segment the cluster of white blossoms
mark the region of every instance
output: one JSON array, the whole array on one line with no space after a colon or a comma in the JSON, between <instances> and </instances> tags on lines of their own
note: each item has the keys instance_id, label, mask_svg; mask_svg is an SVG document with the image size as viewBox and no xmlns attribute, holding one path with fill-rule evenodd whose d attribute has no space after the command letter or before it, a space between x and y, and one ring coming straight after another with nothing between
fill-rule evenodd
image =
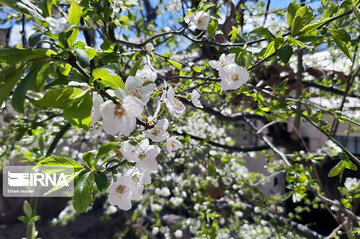
<instances>
[{"instance_id":1,"label":"cluster of white blossoms","mask_svg":"<svg viewBox=\"0 0 360 239\"><path fill-rule=\"evenodd\" d=\"M222 54L219 59L218 61L212 60L209 61L210 66L215 69L219 71L219 76L221 80L221 87L223 91L239 89L243 84L247 82L249 78L249 74L247 70L240 67L235 61L235 54L227 54L229 55Z\"/></svg>"},{"instance_id":2,"label":"cluster of white blossoms","mask_svg":"<svg viewBox=\"0 0 360 239\"><path fill-rule=\"evenodd\" d=\"M120 209L127 210L131 209L131 200L139 200L143 191L144 186L151 183L150 173L158 170L159 166L156 159L161 151L159 145L152 145L152 143L161 143L166 142L166 150L170 153L179 149L181 145L176 136L170 136L168 131L169 123L168 119L160 119L156 121L159 115L155 111L155 115L144 118L153 119L154 123L147 122L146 128L140 127L144 140L134 144L135 140L122 142L120 152L125 160L135 163L135 167L129 168L124 174L117 176L117 180L109 186L108 191L110 204L117 205ZM130 137L136 128L137 124L137 120L143 120L145 115L144 109L156 87L154 83L157 77L157 73L153 71L147 64L142 70L138 70L135 76L129 76L126 81L124 89L110 90L105 91L113 98L104 100L101 95L95 92L93 94L92 126L102 117L102 125L105 133L116 136L119 135ZM186 108L182 102L175 96L175 92L173 88L169 87L168 91L164 90L160 101L164 102L170 114L175 117L178 117L184 113ZM195 93L193 97L197 106L201 105L199 99L200 95Z\"/></svg>"}]
</instances>

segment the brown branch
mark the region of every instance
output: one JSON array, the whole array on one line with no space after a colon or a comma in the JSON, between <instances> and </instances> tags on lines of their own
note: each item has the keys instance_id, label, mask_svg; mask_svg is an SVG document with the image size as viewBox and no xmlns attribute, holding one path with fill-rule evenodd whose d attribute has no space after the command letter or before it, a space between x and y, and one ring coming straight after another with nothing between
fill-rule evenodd
<instances>
[{"instance_id":1,"label":"brown branch","mask_svg":"<svg viewBox=\"0 0 360 239\"><path fill-rule=\"evenodd\" d=\"M236 152L247 152L260 151L265 150L270 148L266 145L250 147L241 147L226 145L218 143L196 136L190 134L185 132L178 132L174 131L173 134L186 137L188 136L192 139L196 140L197 141L202 141L206 142L206 144L221 148L231 151Z\"/></svg>"},{"instance_id":2,"label":"brown branch","mask_svg":"<svg viewBox=\"0 0 360 239\"><path fill-rule=\"evenodd\" d=\"M217 119L227 121L242 121L246 119L257 119L264 120L265 118L264 116L255 114L245 113L237 113L230 115L225 115L220 112L209 107L198 108L193 105L189 100L182 98L180 99L184 104L192 106L207 113L216 117Z\"/></svg>"}]
</instances>

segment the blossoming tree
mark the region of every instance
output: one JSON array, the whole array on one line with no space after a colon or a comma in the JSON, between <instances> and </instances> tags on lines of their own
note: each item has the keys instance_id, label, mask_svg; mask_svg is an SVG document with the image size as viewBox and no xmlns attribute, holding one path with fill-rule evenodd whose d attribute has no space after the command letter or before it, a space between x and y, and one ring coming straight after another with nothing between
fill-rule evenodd
<instances>
[{"instance_id":1,"label":"blossoming tree","mask_svg":"<svg viewBox=\"0 0 360 239\"><path fill-rule=\"evenodd\" d=\"M74 168L75 193L68 207L73 208L73 216L87 212L99 197L106 195L108 199L104 204L109 215L118 210L129 211L133 217L128 223L136 223L139 218L151 217L149 222L141 224L142 230L136 230L137 236L189 238L194 237L215 238L337 238L341 235L352 239L359 233L358 198L359 182L351 173L357 172L360 159L335 137L340 124L349 124L348 133L355 131L360 124L357 118L347 112L346 102L349 97L358 99L358 26L360 19L357 0L347 0L340 2L323 0L312 8L304 1L290 2L286 9L269 11L270 1L190 1L74 0L68 1L52 0L30 1L0 0L10 17L26 19L35 31L27 38L23 32L23 45L0 49L0 104L2 108L3 146L1 152L5 159L20 156L35 165L48 166L66 166ZM306 57L324 48L346 63L333 72L317 68L316 62L306 62ZM301 212L313 210L328 214L331 226L324 232L301 221ZM27 223L27 238L38 238L34 223L41 218L35 212L36 198L24 204L25 215L19 219ZM329 143L310 149L310 143L305 141L302 127L309 127L327 139ZM266 181L279 176L287 181L281 191L268 195L259 189ZM249 171L245 164L258 158L264 159L267 171L265 175ZM313 101L314 96L328 98L337 97L342 103L336 108L327 107ZM178 216L175 223L169 223L164 214ZM240 136L257 139L241 143ZM128 235L130 228L122 230L123 235ZM298 206L292 211L289 201ZM12 163L3 159L3 165Z\"/></svg>"}]
</instances>

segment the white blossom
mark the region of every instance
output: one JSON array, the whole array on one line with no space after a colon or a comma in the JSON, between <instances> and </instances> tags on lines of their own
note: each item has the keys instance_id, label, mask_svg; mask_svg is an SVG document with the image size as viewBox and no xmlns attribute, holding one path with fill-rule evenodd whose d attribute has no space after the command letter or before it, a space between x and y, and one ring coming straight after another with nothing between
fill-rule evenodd
<instances>
[{"instance_id":1,"label":"white blossom","mask_svg":"<svg viewBox=\"0 0 360 239\"><path fill-rule=\"evenodd\" d=\"M171 197L170 200L171 203L176 207L180 206L183 202L183 198L177 197Z\"/></svg>"},{"instance_id":2,"label":"white blossom","mask_svg":"<svg viewBox=\"0 0 360 239\"><path fill-rule=\"evenodd\" d=\"M154 47L152 43L147 43L145 46L145 50L150 53L151 52L154 50Z\"/></svg>"},{"instance_id":3,"label":"white blossom","mask_svg":"<svg viewBox=\"0 0 360 239\"><path fill-rule=\"evenodd\" d=\"M140 197L139 192L134 182L131 177L127 176L122 176L118 177L117 182L112 183L107 190L109 194L108 196L108 200L111 205L117 205L120 209L124 210L128 210L132 208L131 201L132 199L136 199Z\"/></svg>"},{"instance_id":4,"label":"white blossom","mask_svg":"<svg viewBox=\"0 0 360 239\"><path fill-rule=\"evenodd\" d=\"M138 98L128 95L123 100L118 106L113 101L109 100L106 101L100 105L100 113L103 120L103 125L104 129L107 134L114 135L120 133L126 136L129 136L131 132L135 129L136 125L136 118L142 115L144 104Z\"/></svg>"},{"instance_id":5,"label":"white blossom","mask_svg":"<svg viewBox=\"0 0 360 239\"><path fill-rule=\"evenodd\" d=\"M147 65L145 65L142 70L138 70L136 73L136 77L140 78L144 83L150 82L154 82L157 78L157 73L151 69L151 67Z\"/></svg>"},{"instance_id":6,"label":"white blossom","mask_svg":"<svg viewBox=\"0 0 360 239\"><path fill-rule=\"evenodd\" d=\"M195 28L197 29L206 31L208 27L210 20L210 16L207 12L201 11L199 11L194 14L190 16L191 17L185 20L188 22L189 22L189 27L191 28Z\"/></svg>"},{"instance_id":7,"label":"white blossom","mask_svg":"<svg viewBox=\"0 0 360 239\"><path fill-rule=\"evenodd\" d=\"M156 85L151 83L152 84L144 84L144 81L138 77L134 76L129 76L126 81L125 84L125 91L127 95L131 95L141 99L142 102L146 104L149 100L152 93L156 87ZM124 95L124 93L121 94Z\"/></svg>"},{"instance_id":8,"label":"white blossom","mask_svg":"<svg viewBox=\"0 0 360 239\"><path fill-rule=\"evenodd\" d=\"M218 61L212 60L209 61L209 65L213 68L219 71L220 69L224 68L230 64L235 63L235 59L236 55L234 54L227 54L229 55L222 54L219 59Z\"/></svg>"},{"instance_id":9,"label":"white blossom","mask_svg":"<svg viewBox=\"0 0 360 239\"><path fill-rule=\"evenodd\" d=\"M174 234L176 238L182 238L183 236L183 232L180 230L176 230Z\"/></svg>"},{"instance_id":10,"label":"white blossom","mask_svg":"<svg viewBox=\"0 0 360 239\"><path fill-rule=\"evenodd\" d=\"M93 105L91 113L91 121L90 126L92 126L101 118L100 109L100 105L104 102L101 96L95 92L94 92L92 97L93 103Z\"/></svg>"},{"instance_id":11,"label":"white blossom","mask_svg":"<svg viewBox=\"0 0 360 239\"><path fill-rule=\"evenodd\" d=\"M354 190L359 184L359 180L358 182L357 178L353 178L347 177L344 183L344 186L349 190Z\"/></svg>"},{"instance_id":12,"label":"white blossom","mask_svg":"<svg viewBox=\"0 0 360 239\"><path fill-rule=\"evenodd\" d=\"M173 136L169 138L166 143L166 147L168 152L170 153L174 151L175 151L180 148L181 144L180 141L177 140L177 136Z\"/></svg>"},{"instance_id":13,"label":"white blossom","mask_svg":"<svg viewBox=\"0 0 360 239\"><path fill-rule=\"evenodd\" d=\"M128 161L132 162L136 162L136 166L142 173L146 170L150 171L157 170L158 168L158 163L156 162L156 158L159 153L160 153L160 149L158 146L154 145L149 145L149 140L147 139L143 139L138 145L134 146L127 142L123 143L120 151L121 151L123 155Z\"/></svg>"},{"instance_id":14,"label":"white blossom","mask_svg":"<svg viewBox=\"0 0 360 239\"><path fill-rule=\"evenodd\" d=\"M155 142L160 142L166 140L168 137L169 139L169 134L167 131L169 124L168 120L166 119L160 119L154 127L145 131L144 134L146 137L154 141Z\"/></svg>"},{"instance_id":15,"label":"white blossom","mask_svg":"<svg viewBox=\"0 0 360 239\"><path fill-rule=\"evenodd\" d=\"M136 167L128 170L125 174L127 176L131 177L137 188L139 193L138 194L139 198L132 198L135 200L139 200L144 188L144 185L147 185L151 183L151 178L149 172L146 170L142 171L144 172L139 171Z\"/></svg>"},{"instance_id":16,"label":"white blossom","mask_svg":"<svg viewBox=\"0 0 360 239\"><path fill-rule=\"evenodd\" d=\"M199 99L200 97L200 93L196 90L194 89L191 94L191 100L194 106L198 107L199 108L203 108L203 107Z\"/></svg>"},{"instance_id":17,"label":"white blossom","mask_svg":"<svg viewBox=\"0 0 360 239\"><path fill-rule=\"evenodd\" d=\"M221 87L223 91L230 90L235 90L240 88L243 84L247 82L249 78L249 74L247 70L242 68L236 64L230 64L227 66L219 70L219 74L221 81Z\"/></svg>"},{"instance_id":18,"label":"white blossom","mask_svg":"<svg viewBox=\"0 0 360 239\"><path fill-rule=\"evenodd\" d=\"M166 96L164 100L169 111L171 115L175 116L173 117L178 117L182 114L183 114L186 108L180 100L175 97L175 93L173 88L171 86L166 93Z\"/></svg>"}]
</instances>

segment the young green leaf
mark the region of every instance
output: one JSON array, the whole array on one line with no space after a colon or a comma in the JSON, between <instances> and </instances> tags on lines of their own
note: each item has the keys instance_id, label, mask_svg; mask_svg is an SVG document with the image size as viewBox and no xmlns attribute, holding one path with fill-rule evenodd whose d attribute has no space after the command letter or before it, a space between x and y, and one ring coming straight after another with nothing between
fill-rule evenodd
<instances>
[{"instance_id":1,"label":"young green leaf","mask_svg":"<svg viewBox=\"0 0 360 239\"><path fill-rule=\"evenodd\" d=\"M142 57L140 57L136 62L132 68L131 69L129 73L129 76L135 76L137 71L140 66L142 61Z\"/></svg>"},{"instance_id":2,"label":"young green leaf","mask_svg":"<svg viewBox=\"0 0 360 239\"><path fill-rule=\"evenodd\" d=\"M208 26L208 32L209 38L212 38L215 34L218 28L218 24L217 20L215 21L216 20L211 20Z\"/></svg>"},{"instance_id":3,"label":"young green leaf","mask_svg":"<svg viewBox=\"0 0 360 239\"><path fill-rule=\"evenodd\" d=\"M253 34L259 36L257 37L262 37L268 40L269 41L271 41L275 39L275 37L267 28L261 27L259 28L257 28L250 32L249 34Z\"/></svg>"},{"instance_id":4,"label":"young green leaf","mask_svg":"<svg viewBox=\"0 0 360 239\"><path fill-rule=\"evenodd\" d=\"M80 49L75 49L75 51L77 58L79 62L82 67L88 67L90 65L90 61L88 56L86 52L84 50Z\"/></svg>"},{"instance_id":5,"label":"young green leaf","mask_svg":"<svg viewBox=\"0 0 360 239\"><path fill-rule=\"evenodd\" d=\"M99 174L94 174L95 182L99 191L104 192L105 192L109 185L109 181L107 177L104 173L97 173Z\"/></svg>"},{"instance_id":6,"label":"young green leaf","mask_svg":"<svg viewBox=\"0 0 360 239\"><path fill-rule=\"evenodd\" d=\"M27 202L29 201L25 200L23 206L23 210L25 214L28 218L31 218L33 213L32 210L31 205Z\"/></svg>"},{"instance_id":7,"label":"young green leaf","mask_svg":"<svg viewBox=\"0 0 360 239\"><path fill-rule=\"evenodd\" d=\"M6 100L7 100L10 93L13 88L19 80L25 69L24 65L17 67L10 66L6 68L3 69L0 73L0 106Z\"/></svg>"},{"instance_id":8,"label":"young green leaf","mask_svg":"<svg viewBox=\"0 0 360 239\"><path fill-rule=\"evenodd\" d=\"M89 92L86 92L86 93L79 95L75 97L69 102L68 102L64 108L64 119L66 119L69 123L77 128L82 128L86 130L88 130L91 122L92 99Z\"/></svg>"},{"instance_id":9,"label":"young green leaf","mask_svg":"<svg viewBox=\"0 0 360 239\"><path fill-rule=\"evenodd\" d=\"M107 154L116 147L120 146L118 142L110 142L102 145L101 146L96 157L94 165L95 164L96 166L96 164L99 159Z\"/></svg>"},{"instance_id":10,"label":"young green leaf","mask_svg":"<svg viewBox=\"0 0 360 239\"><path fill-rule=\"evenodd\" d=\"M120 76L117 75L112 71L108 69L104 68L96 68L92 73L92 77L95 79L101 79L100 82L106 87L110 87L115 90L118 88L125 89L125 85Z\"/></svg>"},{"instance_id":11,"label":"young green leaf","mask_svg":"<svg viewBox=\"0 0 360 239\"><path fill-rule=\"evenodd\" d=\"M282 61L286 64L287 64L293 53L293 48L290 46L285 46L281 48L277 50L276 49L276 54L278 55L281 60Z\"/></svg>"},{"instance_id":12,"label":"young green leaf","mask_svg":"<svg viewBox=\"0 0 360 239\"><path fill-rule=\"evenodd\" d=\"M82 157L83 157L83 159L87 164L90 168L94 168L93 167L94 153L92 152L85 152Z\"/></svg>"},{"instance_id":13,"label":"young green leaf","mask_svg":"<svg viewBox=\"0 0 360 239\"><path fill-rule=\"evenodd\" d=\"M287 18L287 22L289 26L290 28L291 26L291 24L294 17L296 13L296 11L302 6L299 4L295 4L297 3L293 2L289 4L288 9Z\"/></svg>"},{"instance_id":14,"label":"young green leaf","mask_svg":"<svg viewBox=\"0 0 360 239\"><path fill-rule=\"evenodd\" d=\"M50 156L38 162L37 166L57 166L70 167L74 168L75 173L76 172L79 171L84 168L83 166L76 161L73 160L69 158L57 156Z\"/></svg>"},{"instance_id":15,"label":"young green leaf","mask_svg":"<svg viewBox=\"0 0 360 239\"><path fill-rule=\"evenodd\" d=\"M336 44L345 55L351 60L352 60L352 56L346 43L347 42L351 40L351 38L348 33L344 30L342 29L338 29L332 28L328 30L333 39Z\"/></svg>"},{"instance_id":16,"label":"young green leaf","mask_svg":"<svg viewBox=\"0 0 360 239\"><path fill-rule=\"evenodd\" d=\"M77 213L86 212L87 212L92 199L93 193L94 176L91 172L88 172L81 174L76 181L76 184L74 189L74 193L73 200L72 199L73 206Z\"/></svg>"},{"instance_id":17,"label":"young green leaf","mask_svg":"<svg viewBox=\"0 0 360 239\"><path fill-rule=\"evenodd\" d=\"M341 160L338 164L331 169L328 174L328 177L334 177L340 174L340 173L344 168L344 162L346 161Z\"/></svg>"},{"instance_id":18,"label":"young green leaf","mask_svg":"<svg viewBox=\"0 0 360 239\"><path fill-rule=\"evenodd\" d=\"M68 23L74 25L78 25L80 21L80 19L82 15L82 10L79 4L75 1L74 1L70 3L72 4L71 5L68 11L69 11L68 16Z\"/></svg>"},{"instance_id":19,"label":"young green leaf","mask_svg":"<svg viewBox=\"0 0 360 239\"><path fill-rule=\"evenodd\" d=\"M29 37L28 42L30 47L35 47L40 40L41 36L46 32L43 31L39 31L34 33Z\"/></svg>"},{"instance_id":20,"label":"young green leaf","mask_svg":"<svg viewBox=\"0 0 360 239\"><path fill-rule=\"evenodd\" d=\"M176 68L180 70L182 67L181 63L177 62L173 60L168 59L170 60L167 61Z\"/></svg>"},{"instance_id":21,"label":"young green leaf","mask_svg":"<svg viewBox=\"0 0 360 239\"><path fill-rule=\"evenodd\" d=\"M51 55L55 55L57 53L49 49L26 49L6 48L0 48L0 62L6 63L11 65L15 65L17 63L22 62L26 62L32 60L41 59L39 58L43 59L47 57L51 57Z\"/></svg>"},{"instance_id":22,"label":"young green leaf","mask_svg":"<svg viewBox=\"0 0 360 239\"><path fill-rule=\"evenodd\" d=\"M72 87L65 87L67 88L57 89L52 89L46 92L46 93L43 98L35 102L36 105L43 108L51 108L49 107L56 108L63 108L73 99L77 96L82 94L84 91L78 88Z\"/></svg>"},{"instance_id":23,"label":"young green leaf","mask_svg":"<svg viewBox=\"0 0 360 239\"><path fill-rule=\"evenodd\" d=\"M21 113L25 112L24 111L24 107L25 97L27 92L29 88L32 84L35 84L37 75L42 66L40 65L36 65L31 68L31 69L29 73L22 79L16 88L12 97L11 103L15 110Z\"/></svg>"}]
</instances>

